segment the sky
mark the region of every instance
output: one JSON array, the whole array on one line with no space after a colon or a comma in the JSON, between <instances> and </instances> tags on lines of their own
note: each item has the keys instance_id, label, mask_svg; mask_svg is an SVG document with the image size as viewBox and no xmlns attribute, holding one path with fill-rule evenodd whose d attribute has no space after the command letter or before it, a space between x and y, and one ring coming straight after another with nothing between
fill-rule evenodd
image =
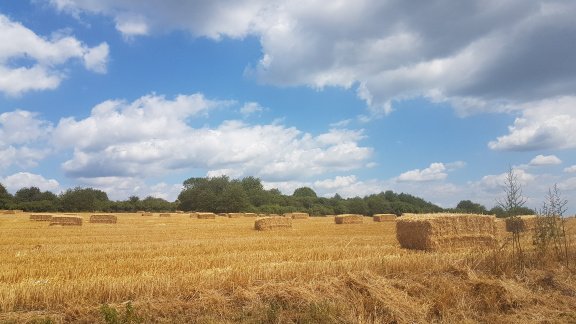
<instances>
[{"instance_id":1,"label":"sky","mask_svg":"<svg viewBox=\"0 0 576 324\"><path fill-rule=\"evenodd\" d=\"M76 186L103 189L112 200L152 196L175 200L186 178L227 175L232 178L259 177L267 189L276 188L289 195L298 187L309 186L321 196L363 196L388 190L416 195L443 207L455 207L460 200L471 200L491 208L502 195L505 174L511 166L517 175L529 208L540 209L549 188L556 183L569 205L568 213L576 214L576 19L576 2L569 0L469 0L400 1L396 0L197 0L9 0L0 2L0 182L12 193L23 187L34 186L57 193Z\"/></svg>"}]
</instances>

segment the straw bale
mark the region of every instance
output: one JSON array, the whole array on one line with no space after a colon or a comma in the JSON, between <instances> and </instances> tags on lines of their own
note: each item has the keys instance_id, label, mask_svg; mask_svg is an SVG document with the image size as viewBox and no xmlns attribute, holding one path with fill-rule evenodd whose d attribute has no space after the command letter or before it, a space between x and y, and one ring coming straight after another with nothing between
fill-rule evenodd
<instances>
[{"instance_id":1,"label":"straw bale","mask_svg":"<svg viewBox=\"0 0 576 324\"><path fill-rule=\"evenodd\" d=\"M198 213L193 212L189 214L189 217L192 218L198 218L198 214L197 216Z\"/></svg>"},{"instance_id":2,"label":"straw bale","mask_svg":"<svg viewBox=\"0 0 576 324\"><path fill-rule=\"evenodd\" d=\"M376 222L388 222L395 221L397 217L395 214L374 214L373 217L373 221Z\"/></svg>"},{"instance_id":3,"label":"straw bale","mask_svg":"<svg viewBox=\"0 0 576 324\"><path fill-rule=\"evenodd\" d=\"M396 219L396 223L397 239L403 248L433 251L445 249L454 249L474 247L492 247L497 243L496 236L496 225L494 216L477 215L467 214L426 214L428 215L410 216L403 216Z\"/></svg>"},{"instance_id":4,"label":"straw bale","mask_svg":"<svg viewBox=\"0 0 576 324\"><path fill-rule=\"evenodd\" d=\"M228 213L227 216L229 218L239 218L244 217L244 213Z\"/></svg>"},{"instance_id":5,"label":"straw bale","mask_svg":"<svg viewBox=\"0 0 576 324\"><path fill-rule=\"evenodd\" d=\"M268 214L264 217L282 217L278 214Z\"/></svg>"},{"instance_id":6,"label":"straw bale","mask_svg":"<svg viewBox=\"0 0 576 324\"><path fill-rule=\"evenodd\" d=\"M171 217L171 214L169 213L161 213L160 212L159 217Z\"/></svg>"},{"instance_id":7,"label":"straw bale","mask_svg":"<svg viewBox=\"0 0 576 324\"><path fill-rule=\"evenodd\" d=\"M5 210L1 213L6 214L16 214L16 211L14 210Z\"/></svg>"},{"instance_id":8,"label":"straw bale","mask_svg":"<svg viewBox=\"0 0 576 324\"><path fill-rule=\"evenodd\" d=\"M83 218L82 217L74 216L53 216L51 219L50 226L56 225L69 226L81 226L83 222Z\"/></svg>"},{"instance_id":9,"label":"straw bale","mask_svg":"<svg viewBox=\"0 0 576 324\"><path fill-rule=\"evenodd\" d=\"M335 216L335 223L338 224L356 224L363 223L363 217L362 215L352 214L343 214Z\"/></svg>"},{"instance_id":10,"label":"straw bale","mask_svg":"<svg viewBox=\"0 0 576 324\"><path fill-rule=\"evenodd\" d=\"M215 219L216 216L217 215L211 212L200 212L198 213L197 214L197 218L200 219Z\"/></svg>"},{"instance_id":11,"label":"straw bale","mask_svg":"<svg viewBox=\"0 0 576 324\"><path fill-rule=\"evenodd\" d=\"M244 217L256 217L259 216L255 213L244 213Z\"/></svg>"},{"instance_id":12,"label":"straw bale","mask_svg":"<svg viewBox=\"0 0 576 324\"><path fill-rule=\"evenodd\" d=\"M29 216L29 220L32 221L51 221L52 217L52 215L46 214L32 214Z\"/></svg>"},{"instance_id":13,"label":"straw bale","mask_svg":"<svg viewBox=\"0 0 576 324\"><path fill-rule=\"evenodd\" d=\"M286 213L285 212L284 217L288 217L294 219L305 219L309 218L309 214L307 213L299 212L295 212L293 213Z\"/></svg>"},{"instance_id":14,"label":"straw bale","mask_svg":"<svg viewBox=\"0 0 576 324\"><path fill-rule=\"evenodd\" d=\"M183 214L184 212L185 211L177 210L174 212L178 214Z\"/></svg>"},{"instance_id":15,"label":"straw bale","mask_svg":"<svg viewBox=\"0 0 576 324\"><path fill-rule=\"evenodd\" d=\"M255 222L254 228L259 231L278 230L283 230L292 228L292 218L282 217L268 217L257 219Z\"/></svg>"},{"instance_id":16,"label":"straw bale","mask_svg":"<svg viewBox=\"0 0 576 324\"><path fill-rule=\"evenodd\" d=\"M140 215L144 216L153 216L153 213L147 212L145 212Z\"/></svg>"},{"instance_id":17,"label":"straw bale","mask_svg":"<svg viewBox=\"0 0 576 324\"><path fill-rule=\"evenodd\" d=\"M534 215L523 215L521 216L509 217L505 219L506 225L506 232L527 232L532 231L535 229L537 222L537 217Z\"/></svg>"},{"instance_id":18,"label":"straw bale","mask_svg":"<svg viewBox=\"0 0 576 324\"><path fill-rule=\"evenodd\" d=\"M117 223L117 217L116 215L102 214L95 214L90 216L89 222L92 223L104 223L113 224Z\"/></svg>"}]
</instances>

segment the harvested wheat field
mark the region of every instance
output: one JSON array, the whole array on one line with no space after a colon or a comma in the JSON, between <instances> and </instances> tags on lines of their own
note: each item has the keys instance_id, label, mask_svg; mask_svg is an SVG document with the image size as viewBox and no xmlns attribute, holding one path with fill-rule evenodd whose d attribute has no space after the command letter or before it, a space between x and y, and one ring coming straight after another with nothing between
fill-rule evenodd
<instances>
[{"instance_id":1,"label":"harvested wheat field","mask_svg":"<svg viewBox=\"0 0 576 324\"><path fill-rule=\"evenodd\" d=\"M472 323L570 323L576 321L576 262L573 255L568 267L554 261L536 264L537 257L525 256L530 265L519 272L508 249L494 250L484 247L469 250L426 252L400 248L394 222L368 222L351 226L336 225L332 217L312 217L306 222L293 222L290 231L254 231L254 218L191 219L187 217L145 217L135 214L117 214L120 220L114 227L88 223L80 227L50 227L44 222L31 222L20 215L0 215L0 323L105 323L105 315L117 310L119 316L134 322L161 323ZM576 228L571 220L570 229Z\"/></svg>"}]
</instances>

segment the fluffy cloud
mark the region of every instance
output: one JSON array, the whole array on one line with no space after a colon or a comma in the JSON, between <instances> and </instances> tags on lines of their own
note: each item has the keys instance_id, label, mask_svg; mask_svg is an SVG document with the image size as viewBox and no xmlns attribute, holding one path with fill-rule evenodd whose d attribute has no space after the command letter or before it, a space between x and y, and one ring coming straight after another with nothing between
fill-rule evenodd
<instances>
[{"instance_id":1,"label":"fluffy cloud","mask_svg":"<svg viewBox=\"0 0 576 324\"><path fill-rule=\"evenodd\" d=\"M320 1L256 0L232 1L228 0L183 2L176 0L161 1L115 0L50 0L57 9L78 15L86 12L111 16L116 22L117 29L126 36L141 35L170 30L186 30L193 35L214 38L229 37L236 38L253 35L260 38L263 56L251 71L262 81L278 85L307 85L317 88L328 86L356 87L359 96L369 104L374 114L391 112L394 101L422 96L438 101L447 101L464 113L491 110L505 111L510 103L524 103L570 94L576 85L576 67L569 58L576 56L576 46L572 40L576 27L572 20L576 13L576 3L562 0L542 1L513 0L509 1L428 1L415 4L401 1L347 0L328 3Z\"/></svg>"},{"instance_id":2,"label":"fluffy cloud","mask_svg":"<svg viewBox=\"0 0 576 324\"><path fill-rule=\"evenodd\" d=\"M248 102L243 105L240 109L240 113L245 116L248 116L254 114L259 113L265 110L266 109L259 104L260 103L254 102Z\"/></svg>"},{"instance_id":3,"label":"fluffy cloud","mask_svg":"<svg viewBox=\"0 0 576 324\"><path fill-rule=\"evenodd\" d=\"M14 193L21 188L30 187L34 186L39 188L40 190L45 191L58 192L60 185L57 180L53 179L47 179L40 175L30 173L26 172L20 172L15 174L8 176L4 178L0 182L6 186L7 190Z\"/></svg>"},{"instance_id":4,"label":"fluffy cloud","mask_svg":"<svg viewBox=\"0 0 576 324\"><path fill-rule=\"evenodd\" d=\"M12 165L27 166L34 166L40 160L47 156L50 150L46 148L46 139L51 133L53 128L51 124L38 118L38 114L27 111L19 110L0 114L0 169L6 168Z\"/></svg>"},{"instance_id":5,"label":"fluffy cloud","mask_svg":"<svg viewBox=\"0 0 576 324\"><path fill-rule=\"evenodd\" d=\"M546 156L542 155L538 155L532 159L529 164L531 166L538 166L553 165L557 165L562 163L562 162L559 158L554 155L550 155Z\"/></svg>"},{"instance_id":6,"label":"fluffy cloud","mask_svg":"<svg viewBox=\"0 0 576 324\"><path fill-rule=\"evenodd\" d=\"M270 181L304 178L328 172L355 169L367 164L373 149L357 144L364 136L361 131L343 130L332 130L316 136L302 132L294 128L277 124L261 125L250 125L237 121L227 121L214 128L192 128L188 121L219 107L228 107L232 102L207 100L200 94L186 96L181 95L172 100L156 95L145 96L131 103L119 101L106 101L93 108L90 117L83 119L65 118L60 121L53 134L54 145L61 149L73 149L73 157L63 164L63 169L70 176L76 178L132 178L153 176L173 171L199 169L208 171L208 175L230 175L236 177L251 175Z\"/></svg>"},{"instance_id":7,"label":"fluffy cloud","mask_svg":"<svg viewBox=\"0 0 576 324\"><path fill-rule=\"evenodd\" d=\"M74 37L60 33L53 34L49 39L38 35L18 22L14 22L0 13L0 91L10 95L16 95L33 90L40 90L55 89L65 76L64 72L57 68L72 59L80 59L88 70L101 73L105 72L109 49L107 44L103 43L93 48L88 47Z\"/></svg>"},{"instance_id":8,"label":"fluffy cloud","mask_svg":"<svg viewBox=\"0 0 576 324\"><path fill-rule=\"evenodd\" d=\"M429 167L424 169L416 169L405 172L399 175L396 179L396 181L401 182L422 182L429 181L442 180L446 179L448 175L447 172L465 166L464 162L459 161L457 162L445 164L439 162L431 163Z\"/></svg>"},{"instance_id":9,"label":"fluffy cloud","mask_svg":"<svg viewBox=\"0 0 576 324\"><path fill-rule=\"evenodd\" d=\"M564 169L564 172L569 173L576 173L576 165L573 165Z\"/></svg>"},{"instance_id":10,"label":"fluffy cloud","mask_svg":"<svg viewBox=\"0 0 576 324\"><path fill-rule=\"evenodd\" d=\"M521 105L522 112L521 117L516 118L514 125L509 127L509 134L499 137L495 140L488 143L490 148L496 150L510 150L519 151L549 149L570 149L576 147L576 135L573 131L573 127L576 123L576 96L558 97L537 102Z\"/></svg>"}]
</instances>

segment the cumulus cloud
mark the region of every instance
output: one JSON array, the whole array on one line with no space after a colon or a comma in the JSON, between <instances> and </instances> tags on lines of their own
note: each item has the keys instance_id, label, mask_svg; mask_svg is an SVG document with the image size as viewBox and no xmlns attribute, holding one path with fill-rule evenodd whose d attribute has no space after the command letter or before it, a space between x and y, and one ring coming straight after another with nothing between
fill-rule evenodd
<instances>
[{"instance_id":1,"label":"cumulus cloud","mask_svg":"<svg viewBox=\"0 0 576 324\"><path fill-rule=\"evenodd\" d=\"M576 27L572 20L576 13L576 3L561 0L543 1L456 1L427 1L416 4L402 1L352 0L328 3L316 1L304 2L283 0L197 1L184 3L177 0L162 1L66 0L50 0L57 9L77 14L86 12L111 16L116 22L117 29L125 35L141 35L169 30L185 30L196 36L218 39L222 37L240 38L252 34L260 39L263 54L260 60L250 71L262 81L278 85L306 85L316 88L335 86L348 88L355 87L359 96L369 104L374 114L391 112L394 101L423 96L435 101L448 101L463 113L491 110L505 111L507 103L528 102L574 93L576 68L570 58L576 56L576 46L572 40Z\"/></svg>"},{"instance_id":2,"label":"cumulus cloud","mask_svg":"<svg viewBox=\"0 0 576 324\"><path fill-rule=\"evenodd\" d=\"M31 90L47 90L57 88L65 76L63 69L57 69L71 59L78 59L84 62L85 67L89 70L101 73L105 72L108 55L108 45L103 43L93 48L88 47L80 41L73 37L62 33L55 33L48 38L38 35L31 30L19 23L12 20L0 13L0 92L15 96Z\"/></svg>"},{"instance_id":3,"label":"cumulus cloud","mask_svg":"<svg viewBox=\"0 0 576 324\"><path fill-rule=\"evenodd\" d=\"M461 161L446 164L439 162L431 163L429 167L424 169L416 169L405 172L399 175L396 179L396 181L401 182L420 182L442 180L446 179L448 175L447 172L456 169L464 167L465 163Z\"/></svg>"},{"instance_id":4,"label":"cumulus cloud","mask_svg":"<svg viewBox=\"0 0 576 324\"><path fill-rule=\"evenodd\" d=\"M46 147L47 137L51 134L53 127L51 124L39 118L38 114L32 112L21 110L17 110L0 114L0 169L6 168L12 165L25 166L35 166L38 162L49 154L50 149Z\"/></svg>"},{"instance_id":5,"label":"cumulus cloud","mask_svg":"<svg viewBox=\"0 0 576 324\"><path fill-rule=\"evenodd\" d=\"M20 172L8 176L2 179L0 182L6 186L7 190L13 193L22 188L29 187L33 186L38 188L43 191L59 192L60 186L58 181L54 179L47 179L40 175L27 172Z\"/></svg>"},{"instance_id":6,"label":"cumulus cloud","mask_svg":"<svg viewBox=\"0 0 576 324\"><path fill-rule=\"evenodd\" d=\"M499 137L495 140L489 143L489 147L494 150L506 150L519 151L549 149L570 149L576 147L576 134L572 131L573 127L576 123L576 96L566 96L557 98L547 99L537 102L521 105L522 111L521 116L515 119L514 124L509 127L509 134Z\"/></svg>"},{"instance_id":7,"label":"cumulus cloud","mask_svg":"<svg viewBox=\"0 0 576 324\"><path fill-rule=\"evenodd\" d=\"M538 166L553 165L557 165L562 163L562 162L559 158L554 155L546 155L548 156L542 155L538 155L532 159L529 164L531 166Z\"/></svg>"},{"instance_id":8,"label":"cumulus cloud","mask_svg":"<svg viewBox=\"0 0 576 324\"><path fill-rule=\"evenodd\" d=\"M75 178L142 177L163 174L173 171L199 169L208 171L208 175L230 175L235 177L251 175L270 181L301 178L333 171L349 170L365 166L372 154L372 148L360 146L358 142L364 138L362 131L344 130L332 130L315 136L281 124L249 125L239 121L226 121L215 127L192 128L187 122L219 107L231 105L229 101L211 101L199 94L178 96L172 100L156 95L145 96L130 103L121 101L106 101L94 107L90 116L84 119L63 118L53 132L54 145L61 149L73 149L72 158L63 163L62 167L68 175Z\"/></svg>"},{"instance_id":9,"label":"cumulus cloud","mask_svg":"<svg viewBox=\"0 0 576 324\"><path fill-rule=\"evenodd\" d=\"M576 173L576 165L573 165L564 169L564 172L569 173Z\"/></svg>"}]
</instances>

